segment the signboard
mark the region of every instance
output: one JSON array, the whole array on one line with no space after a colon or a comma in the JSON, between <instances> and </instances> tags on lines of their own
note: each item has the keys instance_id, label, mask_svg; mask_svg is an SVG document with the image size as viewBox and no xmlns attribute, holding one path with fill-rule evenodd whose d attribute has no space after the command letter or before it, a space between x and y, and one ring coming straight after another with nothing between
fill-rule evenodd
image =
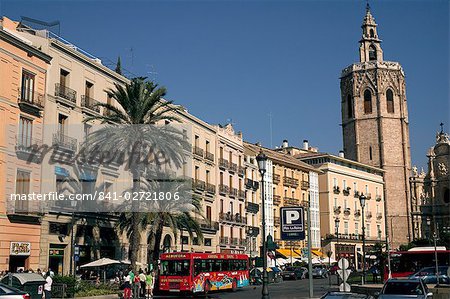
<instances>
[{"instance_id":1,"label":"signboard","mask_svg":"<svg viewBox=\"0 0 450 299\"><path fill-rule=\"evenodd\" d=\"M10 255L17 256L29 256L31 251L31 243L29 242L11 242L10 245Z\"/></svg>"},{"instance_id":2,"label":"signboard","mask_svg":"<svg viewBox=\"0 0 450 299\"><path fill-rule=\"evenodd\" d=\"M281 240L305 240L304 211L304 207L280 207L281 223Z\"/></svg>"}]
</instances>

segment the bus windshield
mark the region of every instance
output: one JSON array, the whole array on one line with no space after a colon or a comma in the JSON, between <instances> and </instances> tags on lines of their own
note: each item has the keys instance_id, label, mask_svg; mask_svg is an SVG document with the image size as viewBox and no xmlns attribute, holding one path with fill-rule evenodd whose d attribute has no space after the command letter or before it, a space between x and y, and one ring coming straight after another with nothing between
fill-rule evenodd
<instances>
[{"instance_id":1,"label":"bus windshield","mask_svg":"<svg viewBox=\"0 0 450 299\"><path fill-rule=\"evenodd\" d=\"M188 260L165 260L161 262L161 275L164 276L189 276L190 274L190 261Z\"/></svg>"}]
</instances>

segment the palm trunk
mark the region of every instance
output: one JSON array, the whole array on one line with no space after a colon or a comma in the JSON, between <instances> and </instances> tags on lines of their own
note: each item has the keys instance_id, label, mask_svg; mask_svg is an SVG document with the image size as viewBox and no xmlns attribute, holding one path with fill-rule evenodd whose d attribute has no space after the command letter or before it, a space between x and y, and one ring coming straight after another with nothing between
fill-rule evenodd
<instances>
[{"instance_id":1,"label":"palm trunk","mask_svg":"<svg viewBox=\"0 0 450 299\"><path fill-rule=\"evenodd\" d=\"M141 213L138 212L138 201L133 201L132 204L131 232L130 241L130 247L131 255L130 259L131 261L131 266L133 270L137 271L137 267L136 264L138 256L138 253L140 245L140 241L141 237L139 227ZM140 175L137 171L133 171L133 192L139 192L140 186Z\"/></svg>"},{"instance_id":2,"label":"palm trunk","mask_svg":"<svg viewBox=\"0 0 450 299\"><path fill-rule=\"evenodd\" d=\"M156 225L158 225L155 233L154 240L154 244L153 253L152 257L153 269L157 269L160 252L160 248L163 231L163 222L162 220Z\"/></svg>"}]
</instances>

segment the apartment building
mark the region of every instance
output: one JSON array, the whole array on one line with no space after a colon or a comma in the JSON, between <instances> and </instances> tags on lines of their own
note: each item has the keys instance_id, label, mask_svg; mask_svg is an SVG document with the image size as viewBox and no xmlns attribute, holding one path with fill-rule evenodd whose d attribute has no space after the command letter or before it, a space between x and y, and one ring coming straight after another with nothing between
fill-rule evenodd
<instances>
[{"instance_id":1,"label":"apartment building","mask_svg":"<svg viewBox=\"0 0 450 299\"><path fill-rule=\"evenodd\" d=\"M0 269L4 270L15 271L19 269L39 268L40 242L40 235L42 214L39 203L24 201L11 201L10 194L18 194L39 193L41 189L41 182L40 178L41 166L38 160L31 158L32 145L41 145L43 132L43 112L45 104L45 90L48 66L51 61L51 57L32 45L30 41L19 36L15 31L17 23L3 16L0 20L0 195Z\"/></svg>"},{"instance_id":2,"label":"apartment building","mask_svg":"<svg viewBox=\"0 0 450 299\"><path fill-rule=\"evenodd\" d=\"M316 152L305 152L294 155L296 158L314 167L319 171L320 225L323 253L331 251L331 256L337 260L343 257L349 259L350 263L360 269L362 265L362 228L365 227L366 255L370 252L376 243L384 243L386 238L385 223L385 212L383 170L375 167L344 158L342 153L338 156ZM364 215L360 203L360 195L366 196Z\"/></svg>"}]
</instances>

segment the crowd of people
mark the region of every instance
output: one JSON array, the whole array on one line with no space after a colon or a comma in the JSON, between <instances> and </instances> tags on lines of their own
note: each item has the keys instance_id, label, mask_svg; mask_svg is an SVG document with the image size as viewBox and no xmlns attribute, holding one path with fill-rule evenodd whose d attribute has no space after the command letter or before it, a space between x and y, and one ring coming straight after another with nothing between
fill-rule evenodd
<instances>
[{"instance_id":1,"label":"crowd of people","mask_svg":"<svg viewBox=\"0 0 450 299\"><path fill-rule=\"evenodd\" d=\"M123 282L122 287L124 291L124 299L139 298L153 298L153 291L155 283L155 275L154 271L148 271L144 272L141 268L139 271L134 271L130 269L128 273L123 276Z\"/></svg>"}]
</instances>

